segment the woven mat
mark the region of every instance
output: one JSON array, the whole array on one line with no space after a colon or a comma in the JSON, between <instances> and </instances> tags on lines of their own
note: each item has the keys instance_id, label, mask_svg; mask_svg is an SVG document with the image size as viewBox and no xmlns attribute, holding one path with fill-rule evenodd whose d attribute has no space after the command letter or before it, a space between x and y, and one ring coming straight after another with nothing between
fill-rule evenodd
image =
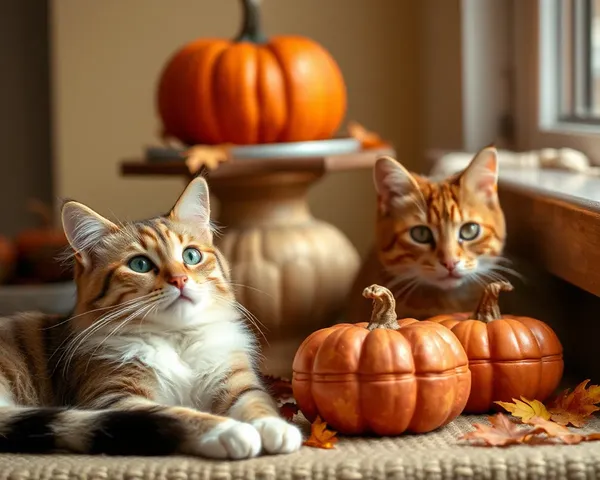
<instances>
[{"instance_id":1,"label":"woven mat","mask_svg":"<svg viewBox=\"0 0 600 480\"><path fill-rule=\"evenodd\" d=\"M335 450L324 450L305 447L295 454L263 457L246 461L220 462L184 457L143 458L139 457L99 457L67 455L0 455L0 479L20 480L24 479L65 480L86 479L144 480L257 479L342 479L347 480L370 479L562 479L600 479L600 441L570 446L559 445L543 446L514 446L506 448L487 448L461 445L457 438L472 429L471 424L485 421L483 417L465 416L459 418L443 429L424 435L407 435L395 438L341 438ZM582 432L600 431L600 419L596 418ZM304 419L297 421L305 429L309 428Z\"/></svg>"}]
</instances>

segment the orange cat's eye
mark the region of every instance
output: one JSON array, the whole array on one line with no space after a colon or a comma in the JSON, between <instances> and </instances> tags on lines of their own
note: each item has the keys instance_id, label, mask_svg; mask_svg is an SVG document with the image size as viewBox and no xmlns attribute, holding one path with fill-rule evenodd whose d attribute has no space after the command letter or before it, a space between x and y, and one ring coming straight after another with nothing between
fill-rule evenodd
<instances>
[{"instance_id":1,"label":"orange cat's eye","mask_svg":"<svg viewBox=\"0 0 600 480\"><path fill-rule=\"evenodd\" d=\"M472 222L468 222L461 226L459 234L460 239L468 241L473 240L478 237L481 230L481 228L479 224Z\"/></svg>"},{"instance_id":2,"label":"orange cat's eye","mask_svg":"<svg viewBox=\"0 0 600 480\"><path fill-rule=\"evenodd\" d=\"M429 244L433 242L433 234L430 228L421 224L410 229L410 235L413 241L423 244Z\"/></svg>"}]
</instances>

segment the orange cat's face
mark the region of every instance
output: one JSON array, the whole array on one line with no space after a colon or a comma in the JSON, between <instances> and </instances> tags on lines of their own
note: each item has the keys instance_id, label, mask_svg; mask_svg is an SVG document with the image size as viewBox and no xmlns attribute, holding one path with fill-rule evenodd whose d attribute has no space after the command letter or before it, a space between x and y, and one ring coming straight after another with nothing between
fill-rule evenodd
<instances>
[{"instance_id":1,"label":"orange cat's face","mask_svg":"<svg viewBox=\"0 0 600 480\"><path fill-rule=\"evenodd\" d=\"M465 171L442 181L436 182L410 173L396 161L388 157L381 158L376 163L374 177L378 195L378 212L376 224L376 241L379 258L386 270L407 286L425 284L447 290L460 287L468 282L488 281L497 275L495 271L504 267L498 265L505 241L505 221L497 196L497 159L496 150L490 147L479 152Z\"/></svg>"}]
</instances>

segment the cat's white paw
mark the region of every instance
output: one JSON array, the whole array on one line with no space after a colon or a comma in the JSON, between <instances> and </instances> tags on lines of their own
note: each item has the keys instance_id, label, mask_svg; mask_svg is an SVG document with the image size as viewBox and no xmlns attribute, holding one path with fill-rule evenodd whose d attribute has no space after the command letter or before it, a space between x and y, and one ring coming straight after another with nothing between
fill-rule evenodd
<instances>
[{"instance_id":1,"label":"cat's white paw","mask_svg":"<svg viewBox=\"0 0 600 480\"><path fill-rule=\"evenodd\" d=\"M255 427L249 424L236 421L237 420L229 419L220 423L215 427L200 437L195 449L200 455L211 458L223 459L227 458L232 459L241 459L255 457L261 452L261 436Z\"/></svg>"},{"instance_id":2,"label":"cat's white paw","mask_svg":"<svg viewBox=\"0 0 600 480\"><path fill-rule=\"evenodd\" d=\"M295 426L278 417L265 417L250 422L260 434L263 446L266 452L271 453L289 453L298 450L302 444L302 435L299 429Z\"/></svg>"}]
</instances>

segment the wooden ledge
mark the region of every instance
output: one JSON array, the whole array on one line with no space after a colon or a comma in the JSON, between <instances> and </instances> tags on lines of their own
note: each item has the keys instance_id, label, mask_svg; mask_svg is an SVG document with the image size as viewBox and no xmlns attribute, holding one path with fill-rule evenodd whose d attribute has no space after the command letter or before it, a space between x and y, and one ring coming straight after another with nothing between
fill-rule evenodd
<instances>
[{"instance_id":1,"label":"wooden ledge","mask_svg":"<svg viewBox=\"0 0 600 480\"><path fill-rule=\"evenodd\" d=\"M507 169L500 172L500 199L506 216L508 232L507 250L531 260L540 267L570 283L595 295L600 297L600 178L563 171L549 170L511 170Z\"/></svg>"},{"instance_id":2,"label":"wooden ledge","mask_svg":"<svg viewBox=\"0 0 600 480\"><path fill-rule=\"evenodd\" d=\"M393 148L383 148L379 149L365 150L356 153L314 157L304 157L281 159L248 159L234 158L230 161L222 164L215 170L206 173L209 178L223 178L258 175L268 173L308 171L323 174L328 172L372 168L377 158L383 155L395 155ZM129 176L134 175L169 176L191 176L187 167L183 161L148 162L144 159L131 159L121 162L121 174Z\"/></svg>"}]
</instances>

